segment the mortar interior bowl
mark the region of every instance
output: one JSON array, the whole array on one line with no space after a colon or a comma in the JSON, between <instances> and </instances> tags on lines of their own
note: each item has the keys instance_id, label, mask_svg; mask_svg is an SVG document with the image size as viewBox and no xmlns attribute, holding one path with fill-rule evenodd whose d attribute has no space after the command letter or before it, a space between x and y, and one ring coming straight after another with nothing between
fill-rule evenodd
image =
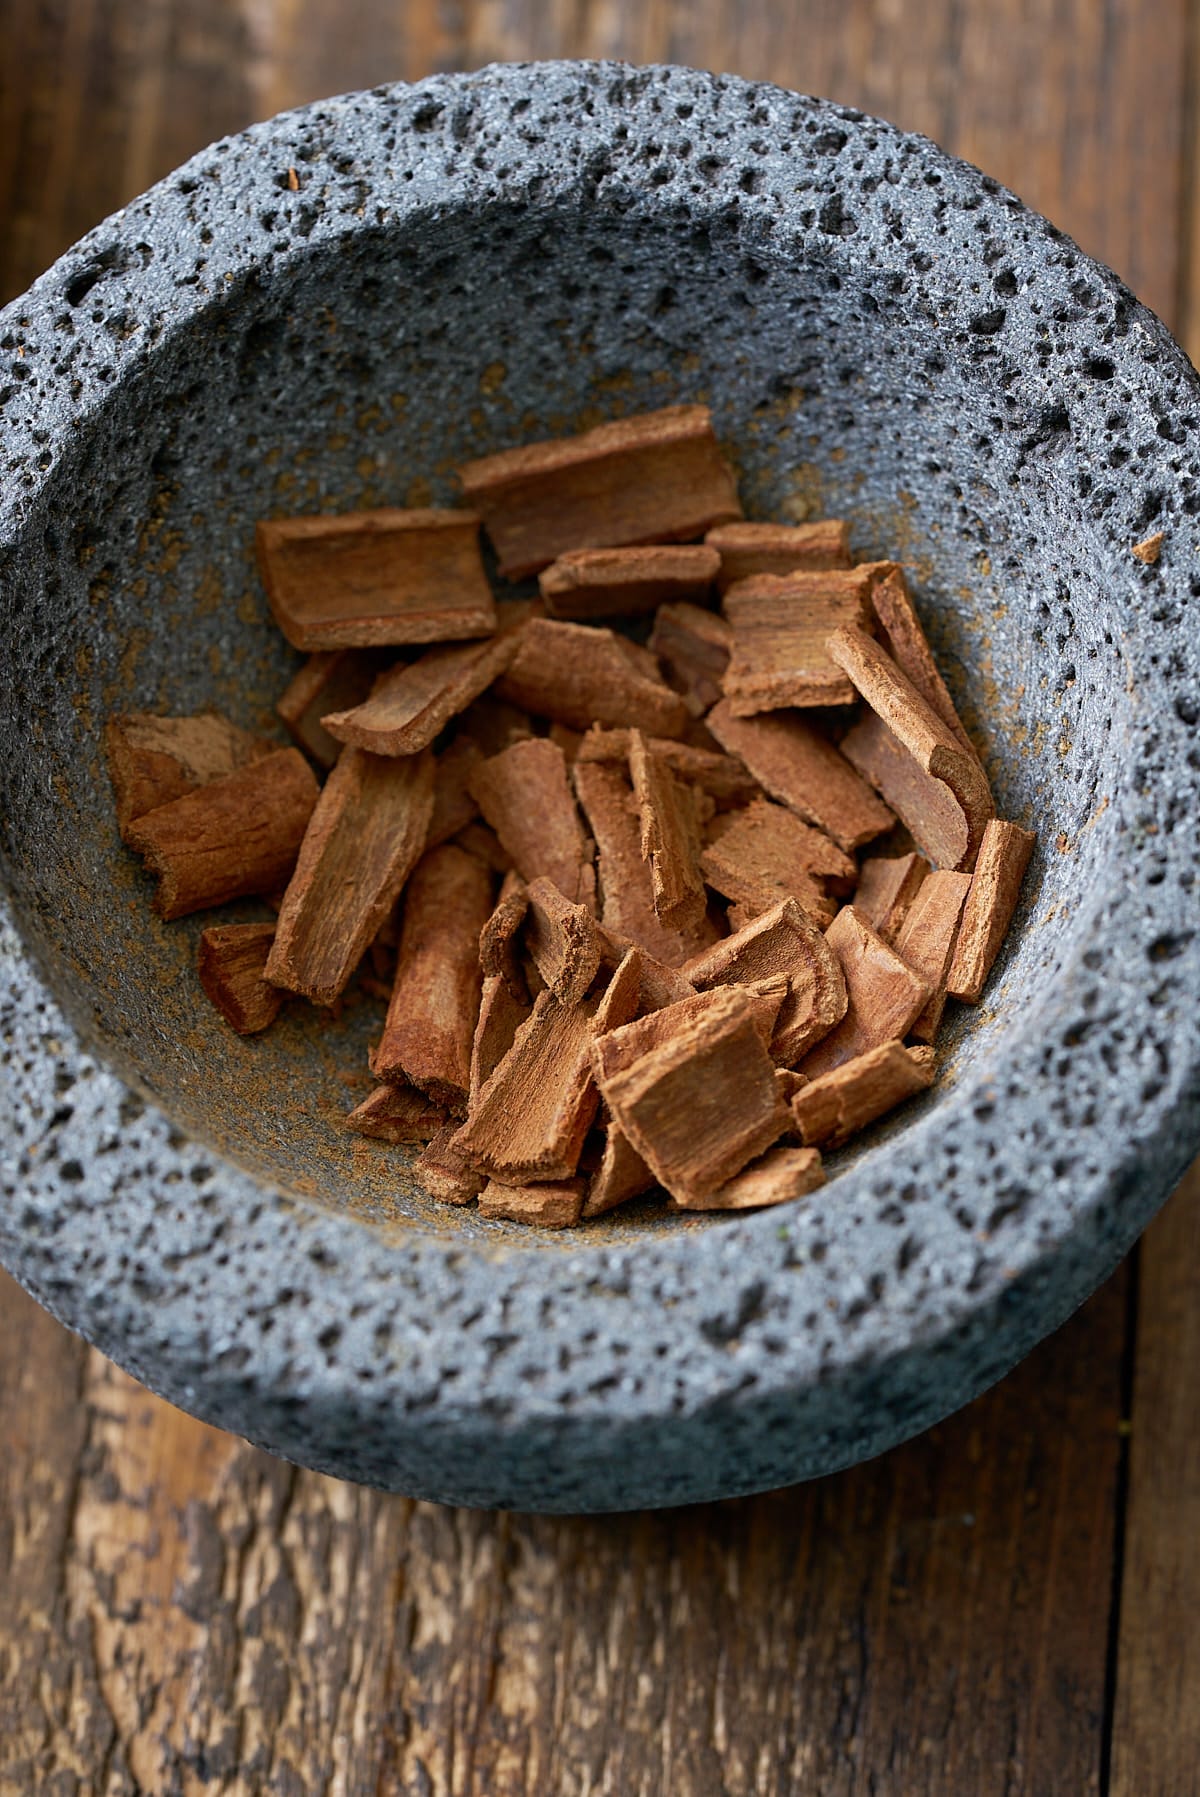
<instances>
[{"instance_id":1,"label":"mortar interior bowl","mask_svg":"<svg viewBox=\"0 0 1200 1797\"><path fill-rule=\"evenodd\" d=\"M288 114L216 145L93 232L0 317L4 494L0 513L5 1121L0 1257L41 1302L160 1393L292 1460L444 1501L578 1511L700 1500L779 1484L849 1464L921 1429L995 1380L1106 1276L1164 1198L1197 1145L1195 872L1200 684L1188 614L1199 588L1196 376L1166 332L1115 279L995 183L919 138L825 101L687 70L557 64L501 68L349 96ZM245 726L278 730L271 707L298 661L271 624L252 562L253 525L262 515L453 502L459 460L669 402L708 402L752 517L848 516L860 555L905 560L953 693L985 754L1001 814L1035 826L1039 842L1012 937L981 1005L953 1018L940 1085L832 1161L825 1189L785 1209L710 1223L645 1203L563 1236L486 1221L431 1204L408 1177L406 1157L341 1129L379 1014L362 1004L336 1021L293 1007L264 1039L235 1039L207 1005L192 971L202 916L163 926L151 916L149 881L119 844L101 746L105 718L126 710L219 708ZM1161 559L1143 566L1130 545L1161 529Z\"/></svg>"}]
</instances>

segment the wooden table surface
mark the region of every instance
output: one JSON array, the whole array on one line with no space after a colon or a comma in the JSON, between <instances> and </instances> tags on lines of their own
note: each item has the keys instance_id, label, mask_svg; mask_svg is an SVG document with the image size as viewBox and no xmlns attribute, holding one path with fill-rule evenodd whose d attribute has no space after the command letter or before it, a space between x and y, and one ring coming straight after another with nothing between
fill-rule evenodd
<instances>
[{"instance_id":1,"label":"wooden table surface","mask_svg":"<svg viewBox=\"0 0 1200 1797\"><path fill-rule=\"evenodd\" d=\"M154 1399L0 1280L0 1794L402 1794L406 1797L810 1797L1196 1795L1200 1778L1200 1178L1195 1169L1130 1261L1076 1318L991 1394L917 1441L853 1472L767 1496L679 1512L572 1521L450 1510L372 1493L286 1466ZM279 109L332 92L502 59L585 55L692 63L829 95L925 132L1006 182L1124 276L1194 351L1200 350L1200 233L1196 229L1200 0L542 0L7 0L0 56L0 298L10 298L83 231L205 143Z\"/></svg>"}]
</instances>

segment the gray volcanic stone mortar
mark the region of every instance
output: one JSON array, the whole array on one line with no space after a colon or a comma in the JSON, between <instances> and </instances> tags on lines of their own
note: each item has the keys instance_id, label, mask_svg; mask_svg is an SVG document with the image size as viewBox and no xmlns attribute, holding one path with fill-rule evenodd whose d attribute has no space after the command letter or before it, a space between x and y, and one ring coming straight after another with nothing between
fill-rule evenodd
<instances>
[{"instance_id":1,"label":"gray volcanic stone mortar","mask_svg":"<svg viewBox=\"0 0 1200 1797\"><path fill-rule=\"evenodd\" d=\"M994 1381L1106 1277L1197 1150L1198 866L1200 387L1182 352L1118 282L998 185L919 139L846 109L772 88L680 70L558 64L494 69L346 97L291 113L215 146L92 233L0 317L2 859L12 903L0 936L4 1068L0 1255L44 1305L160 1393L286 1457L345 1476L455 1502L571 1511L687 1502L777 1485L851 1463L920 1430ZM117 840L100 742L112 711L217 706L259 728L296 660L271 626L252 564L253 521L265 514L452 501L458 459L679 399L709 402L753 516L849 515L859 551L908 561L943 666L985 753L1002 813L1035 825L1040 840L1013 936L979 1009L954 1008L942 1084L832 1163L828 1187L793 1207L711 1223L648 1204L559 1237L437 1208L410 1181L407 1158L340 1130L378 1013L365 1001L334 1022L294 1006L263 1040L234 1040L201 997L191 964L203 918L163 927L149 913L150 883ZM1130 545L1161 529L1162 559L1143 567Z\"/></svg>"}]
</instances>

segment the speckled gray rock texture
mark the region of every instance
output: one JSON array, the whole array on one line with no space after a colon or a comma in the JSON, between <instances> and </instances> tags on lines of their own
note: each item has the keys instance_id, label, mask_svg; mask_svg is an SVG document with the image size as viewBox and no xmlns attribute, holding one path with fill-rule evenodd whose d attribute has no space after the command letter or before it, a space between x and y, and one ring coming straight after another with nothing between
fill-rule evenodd
<instances>
[{"instance_id":1,"label":"speckled gray rock texture","mask_svg":"<svg viewBox=\"0 0 1200 1797\"><path fill-rule=\"evenodd\" d=\"M563 64L497 69L328 101L218 144L98 229L0 317L3 869L12 904L0 941L5 1059L0 1254L30 1292L159 1392L281 1454L350 1477L453 1501L569 1511L678 1503L778 1484L854 1462L922 1428L992 1382L1108 1274L1197 1149L1199 803L1200 387L1182 352L1115 279L1002 188L919 139L826 102L688 71ZM944 1084L832 1164L829 1186L792 1209L712 1223L643 1206L562 1238L438 1210L411 1186L404 1157L338 1130L375 1016L366 1005L321 1028L297 1008L263 1041L235 1041L207 1008L190 969L201 918L163 927L150 917L148 882L117 842L99 738L111 710L216 705L259 727L295 660L271 628L252 565L252 523L264 513L452 499L456 459L679 398L709 401L753 516L848 513L860 551L908 560L944 667L986 754L1002 811L1036 825L1040 840L1015 934L981 1007L952 1021ZM1159 564L1142 567L1130 544L1165 531Z\"/></svg>"}]
</instances>

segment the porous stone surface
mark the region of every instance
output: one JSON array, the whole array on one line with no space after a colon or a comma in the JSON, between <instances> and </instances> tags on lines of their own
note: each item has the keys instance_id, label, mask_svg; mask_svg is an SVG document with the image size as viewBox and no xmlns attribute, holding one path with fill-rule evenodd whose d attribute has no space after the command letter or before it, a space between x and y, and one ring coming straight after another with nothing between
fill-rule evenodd
<instances>
[{"instance_id":1,"label":"porous stone surface","mask_svg":"<svg viewBox=\"0 0 1200 1797\"><path fill-rule=\"evenodd\" d=\"M1117 281L995 183L919 139L846 109L760 85L677 70L561 64L488 70L327 101L216 145L91 234L0 316L0 856L10 899L0 936L3 1031L0 1257L53 1312L174 1402L295 1460L350 1477L452 1501L572 1511L692 1501L780 1484L874 1454L948 1412L1000 1375L1108 1274L1197 1149L1200 636L1189 616L1200 594L1200 387L1181 351ZM296 659L271 626L252 563L257 516L387 503L452 503L455 460L657 404L709 401L754 517L846 513L858 551L907 561L943 667L986 756L1002 812L1036 827L1040 840L1013 935L981 1005L951 1022L944 1083L830 1163L830 1184L787 1210L710 1223L645 1206L557 1236L438 1209L410 1181L408 1156L340 1130L377 1016L363 1004L336 1024L292 1008L265 1039L235 1040L206 1006L191 968L202 918L164 926L149 914L149 883L118 843L99 739L112 710L216 707L259 729ZM1161 560L1144 567L1130 545L1161 529Z\"/></svg>"}]
</instances>

